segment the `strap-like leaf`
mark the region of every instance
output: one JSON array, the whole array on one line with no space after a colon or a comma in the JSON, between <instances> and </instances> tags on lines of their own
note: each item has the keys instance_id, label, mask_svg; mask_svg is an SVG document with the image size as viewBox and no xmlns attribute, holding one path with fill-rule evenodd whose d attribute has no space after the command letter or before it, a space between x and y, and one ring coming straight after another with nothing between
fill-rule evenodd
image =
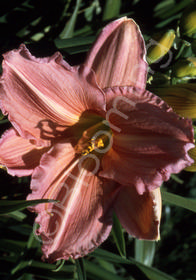
<instances>
[{"instance_id":1,"label":"strap-like leaf","mask_svg":"<svg viewBox=\"0 0 196 280\"><path fill-rule=\"evenodd\" d=\"M143 240L141 240L135 239L135 257L136 261L138 261L148 266L150 266L152 265L155 253L155 241Z\"/></svg>"},{"instance_id":2,"label":"strap-like leaf","mask_svg":"<svg viewBox=\"0 0 196 280\"><path fill-rule=\"evenodd\" d=\"M165 201L167 203L174 204L174 205L182 207L191 211L196 212L196 199L186 198L182 197L178 195L167 192L163 190L162 191L162 195L163 201Z\"/></svg>"},{"instance_id":3,"label":"strap-like leaf","mask_svg":"<svg viewBox=\"0 0 196 280\"><path fill-rule=\"evenodd\" d=\"M115 241L117 247L121 256L124 257L122 256L126 257L126 251L125 242L124 238L123 231L122 227L116 215L114 213L113 218L113 226L112 231L113 237Z\"/></svg>"},{"instance_id":4,"label":"strap-like leaf","mask_svg":"<svg viewBox=\"0 0 196 280\"><path fill-rule=\"evenodd\" d=\"M56 202L55 200L47 199L41 199L37 200L28 200L30 201L22 200L18 200L14 201L8 200L0 200L0 216L1 214L5 214L18 210L22 210L30 206L33 206L40 203L52 203Z\"/></svg>"},{"instance_id":5,"label":"strap-like leaf","mask_svg":"<svg viewBox=\"0 0 196 280\"><path fill-rule=\"evenodd\" d=\"M78 279L79 280L86 280L86 271L84 266L84 262L82 258L78 259L76 259L75 262L77 271Z\"/></svg>"},{"instance_id":6,"label":"strap-like leaf","mask_svg":"<svg viewBox=\"0 0 196 280\"><path fill-rule=\"evenodd\" d=\"M174 280L176 279L167 274L155 268L147 266L131 258L130 259L126 259L121 257L117 255L101 249L98 249L90 255L99 258L101 258L113 263L126 264L132 264L139 268L150 280Z\"/></svg>"}]
</instances>

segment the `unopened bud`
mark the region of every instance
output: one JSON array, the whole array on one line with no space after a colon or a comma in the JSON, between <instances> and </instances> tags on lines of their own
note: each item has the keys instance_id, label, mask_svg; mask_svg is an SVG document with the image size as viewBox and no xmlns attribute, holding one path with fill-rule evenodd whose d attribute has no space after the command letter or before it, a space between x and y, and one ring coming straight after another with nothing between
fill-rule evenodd
<instances>
[{"instance_id":1,"label":"unopened bud","mask_svg":"<svg viewBox=\"0 0 196 280\"><path fill-rule=\"evenodd\" d=\"M173 76L177 77L178 78L187 77L191 77L196 76L196 59L195 57L191 57L189 58L180 60L174 64L173 69Z\"/></svg>"},{"instance_id":2,"label":"unopened bud","mask_svg":"<svg viewBox=\"0 0 196 280\"><path fill-rule=\"evenodd\" d=\"M164 74L159 72L155 72L153 76L149 82L149 84L150 84L155 87L158 86L162 85L163 86L169 85L171 84L170 79L170 77Z\"/></svg>"},{"instance_id":3,"label":"unopened bud","mask_svg":"<svg viewBox=\"0 0 196 280\"><path fill-rule=\"evenodd\" d=\"M190 166L185 168L186 171L195 172L196 172L196 148L194 148L190 150L189 149L188 153L190 157L194 160L194 163Z\"/></svg>"},{"instance_id":4,"label":"unopened bud","mask_svg":"<svg viewBox=\"0 0 196 280\"><path fill-rule=\"evenodd\" d=\"M194 160L194 163L184 169L187 171L194 172L196 171L196 148L194 148L190 150L189 149L188 153L190 157Z\"/></svg>"},{"instance_id":5,"label":"unopened bud","mask_svg":"<svg viewBox=\"0 0 196 280\"><path fill-rule=\"evenodd\" d=\"M182 35L186 35L186 36L194 38L196 35L196 3L194 2L187 7L187 8L182 15L180 22L180 31Z\"/></svg>"},{"instance_id":6,"label":"unopened bud","mask_svg":"<svg viewBox=\"0 0 196 280\"><path fill-rule=\"evenodd\" d=\"M183 117L194 118L196 118L196 83L187 83L185 84L180 84L171 86L167 86L160 88L155 88L153 89L153 93L154 93L161 97L166 103L172 107L175 112Z\"/></svg>"},{"instance_id":7,"label":"unopened bud","mask_svg":"<svg viewBox=\"0 0 196 280\"><path fill-rule=\"evenodd\" d=\"M158 39L157 40L153 39L150 40L148 45L147 46L147 60L149 64L153 63L160 59L166 54L168 53L173 44L175 37L175 31L173 30L169 30L165 33Z\"/></svg>"}]
</instances>

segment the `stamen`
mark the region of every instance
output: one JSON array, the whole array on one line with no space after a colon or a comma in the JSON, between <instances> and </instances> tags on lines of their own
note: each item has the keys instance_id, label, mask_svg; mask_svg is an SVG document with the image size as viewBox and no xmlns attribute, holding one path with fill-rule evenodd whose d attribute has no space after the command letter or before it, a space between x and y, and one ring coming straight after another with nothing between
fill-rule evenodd
<instances>
[{"instance_id":1,"label":"stamen","mask_svg":"<svg viewBox=\"0 0 196 280\"><path fill-rule=\"evenodd\" d=\"M81 143L83 139L79 141L79 142L75 147L76 153L81 154L83 156L84 156L99 148L103 148L104 146L104 142L102 138L103 137L100 137L96 139L93 136L89 141L82 143Z\"/></svg>"},{"instance_id":2,"label":"stamen","mask_svg":"<svg viewBox=\"0 0 196 280\"><path fill-rule=\"evenodd\" d=\"M75 148L76 154L78 154L81 156L85 156L94 151L96 152L96 150L104 148L108 143L109 140L110 142L110 130L109 126L107 126L102 122L100 122L98 123L84 131L82 136L79 140L77 144L74 148ZM112 137L112 132L111 135Z\"/></svg>"},{"instance_id":3,"label":"stamen","mask_svg":"<svg viewBox=\"0 0 196 280\"><path fill-rule=\"evenodd\" d=\"M45 205L45 209L46 213L52 217L54 214L53 213L48 211L47 208L46 204L47 206L47 202Z\"/></svg>"},{"instance_id":4,"label":"stamen","mask_svg":"<svg viewBox=\"0 0 196 280\"><path fill-rule=\"evenodd\" d=\"M99 148L103 148L104 147L104 143L102 135L101 137L97 139L93 138L92 139L92 143L94 146L94 150Z\"/></svg>"}]
</instances>

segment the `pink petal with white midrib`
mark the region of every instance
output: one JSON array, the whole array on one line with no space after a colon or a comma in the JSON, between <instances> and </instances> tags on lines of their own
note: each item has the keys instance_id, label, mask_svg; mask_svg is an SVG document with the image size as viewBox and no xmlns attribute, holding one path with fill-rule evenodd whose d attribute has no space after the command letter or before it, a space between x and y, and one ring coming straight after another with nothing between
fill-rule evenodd
<instances>
[{"instance_id":1,"label":"pink petal with white midrib","mask_svg":"<svg viewBox=\"0 0 196 280\"><path fill-rule=\"evenodd\" d=\"M38 231L42 238L43 242L43 248L44 255L50 261L54 261L62 258L67 259L70 257L77 258L86 254L93 250L107 238L111 230L111 212L109 215L109 209L104 207L104 199L102 183L98 178L88 170L92 163L85 162L84 167L80 166L79 160L75 159L73 147L69 144L60 143L55 145L51 151L43 156L40 166L36 169L32 176L32 188L33 192L27 199L46 198L55 199L60 202L56 204L40 205L33 207L35 211L39 213L36 222L40 224Z\"/></svg>"}]
</instances>

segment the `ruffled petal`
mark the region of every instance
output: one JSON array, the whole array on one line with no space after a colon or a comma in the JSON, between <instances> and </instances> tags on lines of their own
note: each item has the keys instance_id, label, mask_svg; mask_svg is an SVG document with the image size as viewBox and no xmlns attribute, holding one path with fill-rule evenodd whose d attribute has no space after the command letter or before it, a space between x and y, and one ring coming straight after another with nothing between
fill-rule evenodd
<instances>
[{"instance_id":1,"label":"ruffled petal","mask_svg":"<svg viewBox=\"0 0 196 280\"><path fill-rule=\"evenodd\" d=\"M0 164L6 167L9 174L13 176L26 176L31 175L34 169L39 165L40 159L43 153L47 152L48 148L38 147L30 142L30 141L19 136L17 132L13 129L10 129L5 132L0 140Z\"/></svg>"},{"instance_id":2,"label":"ruffled petal","mask_svg":"<svg viewBox=\"0 0 196 280\"><path fill-rule=\"evenodd\" d=\"M114 210L122 225L129 234L135 237L140 239L155 240L159 240L159 228L160 224L162 203L160 190L159 188L151 192L147 192L142 195L139 195L133 186L122 186L114 205Z\"/></svg>"},{"instance_id":3,"label":"ruffled petal","mask_svg":"<svg viewBox=\"0 0 196 280\"><path fill-rule=\"evenodd\" d=\"M108 237L111 230L112 218L112 213L108 214L109 213L104 204L104 189L100 180L93 173L95 161L91 157L81 161L75 158L74 148L69 144L58 143L46 154L42 157L40 166L36 168L32 176L32 182L31 187L33 192L27 199L49 198L56 199L60 203L44 205L38 204L34 209L38 214L36 221L40 226L37 233L41 235L43 242L42 248L45 258L52 262L59 259L78 258L88 253L93 250Z\"/></svg>"},{"instance_id":4,"label":"ruffled petal","mask_svg":"<svg viewBox=\"0 0 196 280\"><path fill-rule=\"evenodd\" d=\"M103 93L98 89L92 72L91 71L87 81L78 68L69 66L63 59L60 53L55 53L52 57L42 58L36 58L32 56L25 46L21 45L19 49L4 54L3 69L3 74L0 81L0 89L1 93L0 97L1 107L4 114L9 114L9 119L23 138L35 139L37 144L46 144L40 139L50 139L59 135L66 127L74 124L78 121L81 114L87 110L101 110L105 108L105 101Z\"/></svg>"},{"instance_id":5,"label":"ruffled petal","mask_svg":"<svg viewBox=\"0 0 196 280\"><path fill-rule=\"evenodd\" d=\"M91 67L95 71L97 80L100 87L103 88L117 86L136 86L142 89L145 89L146 83L147 68L147 64L145 60L145 54L146 54L144 42L139 28L136 24L132 19L128 19L124 17L109 24L103 29L91 50L87 58L86 63L86 71L90 71Z\"/></svg>"},{"instance_id":6,"label":"ruffled petal","mask_svg":"<svg viewBox=\"0 0 196 280\"><path fill-rule=\"evenodd\" d=\"M140 194L146 191L160 186L162 182L168 180L171 173L178 173L184 168L190 165L193 161L188 154L188 150L194 147L193 132L192 124L191 120L181 118L173 112L171 108L163 101L152 93L131 87L112 88L106 91L107 101L107 112L106 117L113 132L113 143L112 147L102 160L103 171L99 174L106 178L114 180L123 185L134 185Z\"/></svg>"}]
</instances>

